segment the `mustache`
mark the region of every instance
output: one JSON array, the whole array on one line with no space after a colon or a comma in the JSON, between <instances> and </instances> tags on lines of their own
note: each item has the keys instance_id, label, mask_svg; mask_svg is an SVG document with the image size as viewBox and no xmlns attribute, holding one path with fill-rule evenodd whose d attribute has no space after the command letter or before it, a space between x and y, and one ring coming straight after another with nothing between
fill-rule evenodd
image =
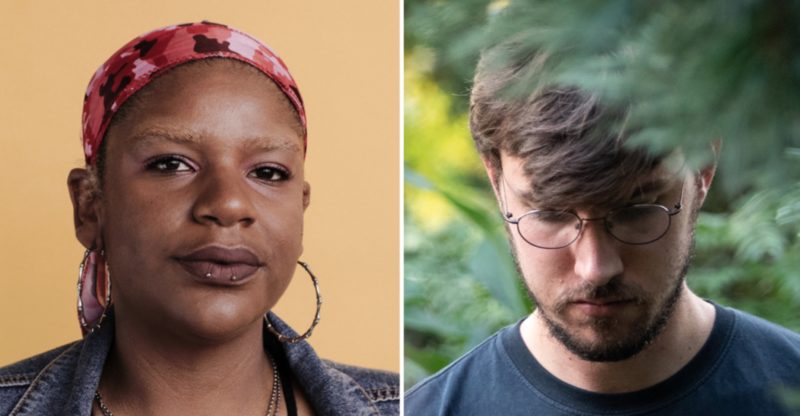
<instances>
[{"instance_id":1,"label":"mustache","mask_svg":"<svg viewBox=\"0 0 800 416\"><path fill-rule=\"evenodd\" d=\"M562 311L571 304L578 301L614 301L625 300L640 304L644 302L644 291L641 287L634 283L623 283L621 276L616 276L600 287L585 282L578 286L571 288L559 296L554 304L556 311Z\"/></svg>"}]
</instances>

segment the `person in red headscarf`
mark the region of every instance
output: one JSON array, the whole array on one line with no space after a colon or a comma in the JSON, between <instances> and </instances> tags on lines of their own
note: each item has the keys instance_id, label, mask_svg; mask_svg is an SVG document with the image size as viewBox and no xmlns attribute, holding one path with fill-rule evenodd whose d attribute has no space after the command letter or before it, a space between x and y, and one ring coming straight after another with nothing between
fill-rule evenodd
<instances>
[{"instance_id":1,"label":"person in red headscarf","mask_svg":"<svg viewBox=\"0 0 800 416\"><path fill-rule=\"evenodd\" d=\"M310 185L303 179L307 136L305 112L300 93L284 62L270 49L246 34L219 24L204 22L166 27L138 37L117 51L93 76L84 99L83 138L86 167L72 170L68 179L77 238L87 250L80 268L78 287L78 315L85 339L0 369L0 414L28 415L225 414L249 415L304 414L398 414L398 375L322 361L305 340L319 321L321 300L316 277L299 258L302 251L303 214L310 201ZM286 289L298 264L307 272L317 293L317 308L312 326L300 336L270 312Z\"/></svg>"}]
</instances>

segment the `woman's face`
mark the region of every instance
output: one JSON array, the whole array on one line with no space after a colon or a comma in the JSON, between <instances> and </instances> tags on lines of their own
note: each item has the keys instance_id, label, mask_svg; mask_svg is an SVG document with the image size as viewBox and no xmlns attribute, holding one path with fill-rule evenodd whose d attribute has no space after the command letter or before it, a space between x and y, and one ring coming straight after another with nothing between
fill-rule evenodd
<instances>
[{"instance_id":1,"label":"woman's face","mask_svg":"<svg viewBox=\"0 0 800 416\"><path fill-rule=\"evenodd\" d=\"M118 319L175 332L176 328L203 339L223 339L245 330L275 305L289 283L302 249L303 213L309 201L309 189L303 173L304 152L299 123L279 89L263 75L237 62L220 60L179 67L163 75L139 93L137 105L108 131L103 189L98 205L97 244L105 249L113 287L112 297Z\"/></svg>"}]
</instances>

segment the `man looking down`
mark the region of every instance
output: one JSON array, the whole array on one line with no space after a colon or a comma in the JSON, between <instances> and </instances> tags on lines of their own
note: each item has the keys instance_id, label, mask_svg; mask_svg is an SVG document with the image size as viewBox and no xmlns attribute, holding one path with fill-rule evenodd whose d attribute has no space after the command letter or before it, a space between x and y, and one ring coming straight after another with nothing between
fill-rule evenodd
<instances>
[{"instance_id":1,"label":"man looking down","mask_svg":"<svg viewBox=\"0 0 800 416\"><path fill-rule=\"evenodd\" d=\"M571 86L519 83L535 72L543 57L530 53L508 53L509 44L485 53L477 70L471 97L470 128L503 216L520 275L537 307L531 314L514 325L503 329L443 370L409 390L404 404L408 415L612 415L668 414L683 415L761 415L788 414L780 395L800 388L800 335L740 311L699 298L684 283L692 255L694 226L715 174L714 155L700 170L689 167L679 149L663 155L626 145L625 113L606 105L596 96ZM719 152L719 142L709 145L709 152ZM499 51L513 57L507 60L497 59Z\"/></svg>"}]
</instances>

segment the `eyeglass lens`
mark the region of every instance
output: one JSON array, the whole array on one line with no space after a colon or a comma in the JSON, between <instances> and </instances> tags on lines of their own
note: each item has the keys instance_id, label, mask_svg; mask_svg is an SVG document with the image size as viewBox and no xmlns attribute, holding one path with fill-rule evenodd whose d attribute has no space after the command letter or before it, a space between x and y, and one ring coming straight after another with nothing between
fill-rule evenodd
<instances>
[{"instance_id":1,"label":"eyeglass lens","mask_svg":"<svg viewBox=\"0 0 800 416\"><path fill-rule=\"evenodd\" d=\"M636 205L612 211L605 217L605 226L609 233L618 240L630 244L646 244L661 238L669 228L671 219L670 213L665 207L658 205ZM564 211L533 211L519 218L517 226L520 234L529 244L544 248L559 248L569 245L580 236L583 221L575 213Z\"/></svg>"}]
</instances>

